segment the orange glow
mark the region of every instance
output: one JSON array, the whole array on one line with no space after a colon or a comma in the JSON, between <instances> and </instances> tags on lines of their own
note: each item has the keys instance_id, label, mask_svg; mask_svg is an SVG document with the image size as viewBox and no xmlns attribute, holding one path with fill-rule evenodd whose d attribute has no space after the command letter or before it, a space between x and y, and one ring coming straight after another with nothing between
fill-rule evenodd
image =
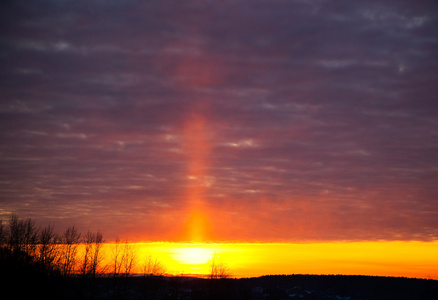
<instances>
[{"instance_id":1,"label":"orange glow","mask_svg":"<svg viewBox=\"0 0 438 300\"><path fill-rule=\"evenodd\" d=\"M209 237L208 211L203 201L204 191L208 188L209 184L206 172L208 166L207 162L210 149L207 135L206 122L203 116L194 116L187 122L184 133L185 139L185 147L187 152L188 162L187 176L188 186L187 190L188 206L186 214L187 218L184 225L184 231L182 234L183 239L193 241L202 241Z\"/></svg>"},{"instance_id":2,"label":"orange glow","mask_svg":"<svg viewBox=\"0 0 438 300\"><path fill-rule=\"evenodd\" d=\"M187 243L152 242L131 244L138 256L138 266L136 272L141 273L141 266L148 256L158 260L165 268L167 274L174 275L184 274L207 275L210 269L209 264L214 255L229 268L232 277L240 278L274 274L332 274L386 276L426 278L438 279L438 242L358 242L346 243L342 242L324 243L305 243L301 244L283 243ZM111 244L106 244L106 261L110 260Z\"/></svg>"},{"instance_id":3,"label":"orange glow","mask_svg":"<svg viewBox=\"0 0 438 300\"><path fill-rule=\"evenodd\" d=\"M202 241L205 237L209 235L209 227L207 218L205 214L200 210L195 209L202 205L199 203L194 203L190 204L195 208L189 213L189 217L185 225L185 232L188 236L187 235L187 239L193 241Z\"/></svg>"},{"instance_id":4,"label":"orange glow","mask_svg":"<svg viewBox=\"0 0 438 300\"><path fill-rule=\"evenodd\" d=\"M183 130L183 138L187 164L186 177L187 183L186 192L187 206L185 211L180 215L185 216L178 239L192 241L204 241L210 238L209 210L205 202L205 193L211 184L211 179L207 171L209 166L211 147L210 139L212 135L211 129L208 125L208 113L210 101L204 98L195 99L185 122ZM200 88L208 86L221 80L221 71L223 65L211 60L207 62L188 56L183 59L178 61L172 75L179 79L180 87L182 91L191 90L195 91ZM197 43L197 32L192 32L190 40L182 40L169 44L169 49L181 47L195 47L195 51L203 52L205 50L200 48L202 43Z\"/></svg>"}]
</instances>

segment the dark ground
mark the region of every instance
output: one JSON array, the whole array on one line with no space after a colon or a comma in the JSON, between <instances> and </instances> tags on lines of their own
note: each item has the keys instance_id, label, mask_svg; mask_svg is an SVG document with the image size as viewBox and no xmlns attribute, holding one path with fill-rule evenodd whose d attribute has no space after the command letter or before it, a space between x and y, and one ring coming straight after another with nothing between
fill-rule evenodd
<instances>
[{"instance_id":1,"label":"dark ground","mask_svg":"<svg viewBox=\"0 0 438 300\"><path fill-rule=\"evenodd\" d=\"M38 296L42 299L149 299L179 299L183 300L198 299L264 299L334 299L338 300L375 299L438 299L438 281L434 280L382 277L358 276L326 275L300 275L278 276L265 276L257 278L239 279L207 279L184 277L153 277L103 278L87 279L76 277L63 278L59 277L45 278L40 277L32 282L25 283L32 275L22 278L14 278L20 282L19 288L12 292L16 299L23 299ZM17 285L16 281L7 286L4 290Z\"/></svg>"},{"instance_id":2,"label":"dark ground","mask_svg":"<svg viewBox=\"0 0 438 300\"><path fill-rule=\"evenodd\" d=\"M123 299L335 299L339 300L370 299L438 299L438 281L401 278L360 276L340 276L288 275L290 276L265 276L257 278L241 279L215 279L217 280L194 278L130 278L126 295L121 294Z\"/></svg>"}]
</instances>

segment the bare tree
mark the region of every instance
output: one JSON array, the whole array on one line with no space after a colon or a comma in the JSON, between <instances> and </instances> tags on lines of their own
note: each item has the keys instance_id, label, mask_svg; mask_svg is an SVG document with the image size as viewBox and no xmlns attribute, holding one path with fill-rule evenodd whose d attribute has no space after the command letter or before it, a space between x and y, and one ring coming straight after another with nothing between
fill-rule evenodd
<instances>
[{"instance_id":1,"label":"bare tree","mask_svg":"<svg viewBox=\"0 0 438 300\"><path fill-rule=\"evenodd\" d=\"M73 274L76 264L77 260L78 248L80 240L80 234L74 226L71 226L65 231L61 239L61 254L62 252L60 266L61 264L61 273L65 276Z\"/></svg>"},{"instance_id":2,"label":"bare tree","mask_svg":"<svg viewBox=\"0 0 438 300\"><path fill-rule=\"evenodd\" d=\"M91 253L92 245L94 241L94 234L92 234L89 230L84 238L84 242L83 240L84 246L84 251L82 261L80 266L80 270L79 270L83 277L84 276L88 276L90 272L91 266L90 267L91 261Z\"/></svg>"},{"instance_id":3,"label":"bare tree","mask_svg":"<svg viewBox=\"0 0 438 300\"><path fill-rule=\"evenodd\" d=\"M91 272L93 277L95 277L97 273L98 274L102 273L105 271L103 267L101 269L101 264L103 260L103 256L102 249L104 241L103 236L99 231L97 233L96 231L93 247L91 258Z\"/></svg>"},{"instance_id":4,"label":"bare tree","mask_svg":"<svg viewBox=\"0 0 438 300\"><path fill-rule=\"evenodd\" d=\"M20 220L17 216L13 214L10 218L7 235L6 236L7 243L11 251L22 251L26 253L31 257L35 256L36 245L37 245L38 230L34 222L30 218L25 220Z\"/></svg>"},{"instance_id":5,"label":"bare tree","mask_svg":"<svg viewBox=\"0 0 438 300\"><path fill-rule=\"evenodd\" d=\"M0 247L4 246L5 244L7 239L6 238L6 229L3 223L3 219L0 219Z\"/></svg>"},{"instance_id":6,"label":"bare tree","mask_svg":"<svg viewBox=\"0 0 438 300\"><path fill-rule=\"evenodd\" d=\"M59 241L59 237L54 233L54 226L49 224L48 226L42 229L39 233L39 239L37 253L37 258L43 267L46 272L51 272L55 270L59 266L60 258L60 253L58 245Z\"/></svg>"},{"instance_id":7,"label":"bare tree","mask_svg":"<svg viewBox=\"0 0 438 300\"><path fill-rule=\"evenodd\" d=\"M112 265L113 277L117 277L121 275L124 277L128 277L132 272L134 266L137 260L137 254L134 250L132 246L126 241L121 242L117 237L112 252Z\"/></svg>"},{"instance_id":8,"label":"bare tree","mask_svg":"<svg viewBox=\"0 0 438 300\"><path fill-rule=\"evenodd\" d=\"M232 275L231 274L228 267L221 261L219 256L215 253L214 253L212 258L210 262L210 274L207 276L211 279L215 279L228 278Z\"/></svg>"},{"instance_id":9,"label":"bare tree","mask_svg":"<svg viewBox=\"0 0 438 300\"><path fill-rule=\"evenodd\" d=\"M24 227L23 223L16 215L12 214L9 221L8 227L7 242L8 246L11 251L20 250L21 250L21 248L24 243Z\"/></svg>"},{"instance_id":10,"label":"bare tree","mask_svg":"<svg viewBox=\"0 0 438 300\"><path fill-rule=\"evenodd\" d=\"M85 236L83 241L84 245L84 251L79 269L80 273L84 276L90 276L94 278L100 271L100 263L102 262L103 258L101 250L103 243L103 237L100 232L94 233L88 231L87 235Z\"/></svg>"},{"instance_id":11,"label":"bare tree","mask_svg":"<svg viewBox=\"0 0 438 300\"><path fill-rule=\"evenodd\" d=\"M26 253L32 257L36 257L36 253L38 238L38 228L36 227L36 223L29 218L27 219L22 221L23 223L23 227L24 239L23 237L24 242L23 249Z\"/></svg>"},{"instance_id":12,"label":"bare tree","mask_svg":"<svg viewBox=\"0 0 438 300\"><path fill-rule=\"evenodd\" d=\"M156 258L154 259L151 255L147 255L143 268L143 272L144 276L161 276L165 273L165 269L161 262Z\"/></svg>"},{"instance_id":13,"label":"bare tree","mask_svg":"<svg viewBox=\"0 0 438 300\"><path fill-rule=\"evenodd\" d=\"M127 289L127 283L126 279L132 274L133 268L136 262L137 258L137 254L132 246L126 241L121 241L117 238L112 249L112 261L111 266L113 278L113 289L116 296L120 292L124 293L124 296L122 298L126 297Z\"/></svg>"},{"instance_id":14,"label":"bare tree","mask_svg":"<svg viewBox=\"0 0 438 300\"><path fill-rule=\"evenodd\" d=\"M125 241L123 246L122 263L122 274L126 277L130 276L137 261L137 254L132 246L126 241Z\"/></svg>"},{"instance_id":15,"label":"bare tree","mask_svg":"<svg viewBox=\"0 0 438 300\"><path fill-rule=\"evenodd\" d=\"M122 263L121 264L122 249L119 238L117 237L113 247L112 248L112 273L114 278L118 277L121 271L121 267Z\"/></svg>"}]
</instances>

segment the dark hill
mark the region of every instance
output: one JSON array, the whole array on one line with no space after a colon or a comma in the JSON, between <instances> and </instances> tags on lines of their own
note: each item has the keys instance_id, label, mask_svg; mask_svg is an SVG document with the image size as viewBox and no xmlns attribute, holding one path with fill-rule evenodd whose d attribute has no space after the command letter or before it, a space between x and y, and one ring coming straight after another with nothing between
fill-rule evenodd
<instances>
[{"instance_id":1,"label":"dark hill","mask_svg":"<svg viewBox=\"0 0 438 300\"><path fill-rule=\"evenodd\" d=\"M257 278L237 279L207 279L184 277L141 277L120 278L115 281L111 278L100 278L93 281L85 282L79 278L71 278L64 282L64 290L62 294L62 299L179 299L183 300L208 299L246 299L250 300L287 299L298 299L367 300L413 299L438 300L438 281L433 280L386 277L356 276L330 275L287 275L282 276L265 276Z\"/></svg>"}]
</instances>

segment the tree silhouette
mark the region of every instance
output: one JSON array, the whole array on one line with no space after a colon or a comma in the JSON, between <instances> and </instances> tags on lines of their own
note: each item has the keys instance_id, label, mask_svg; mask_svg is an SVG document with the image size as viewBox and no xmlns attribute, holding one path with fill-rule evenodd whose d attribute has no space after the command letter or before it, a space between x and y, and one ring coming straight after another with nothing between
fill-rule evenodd
<instances>
[{"instance_id":1,"label":"tree silhouette","mask_svg":"<svg viewBox=\"0 0 438 300\"><path fill-rule=\"evenodd\" d=\"M154 259L151 255L147 255L143 268L143 272L144 276L162 276L165 272L165 268L160 261L159 262L157 258Z\"/></svg>"},{"instance_id":2,"label":"tree silhouette","mask_svg":"<svg viewBox=\"0 0 438 300\"><path fill-rule=\"evenodd\" d=\"M30 255L34 255L36 247L37 241L38 231L34 222L30 218L25 220L20 220L17 215L12 214L8 226L8 231L6 237L7 243L11 251L21 251L25 252Z\"/></svg>"},{"instance_id":3,"label":"tree silhouette","mask_svg":"<svg viewBox=\"0 0 438 300\"><path fill-rule=\"evenodd\" d=\"M6 229L3 223L3 219L0 219L0 247L4 246L7 240L7 236Z\"/></svg>"},{"instance_id":4,"label":"tree silhouette","mask_svg":"<svg viewBox=\"0 0 438 300\"><path fill-rule=\"evenodd\" d=\"M27 219L22 221L23 225L23 233L24 235L22 249L29 255L33 257L36 256L36 252L38 239L38 230L36 226L36 223L29 218Z\"/></svg>"},{"instance_id":5,"label":"tree silhouette","mask_svg":"<svg viewBox=\"0 0 438 300\"><path fill-rule=\"evenodd\" d=\"M230 271L226 264L223 263L219 256L215 252L210 262L210 272L208 276L208 278L212 279L216 279L229 278L231 275Z\"/></svg>"},{"instance_id":6,"label":"tree silhouette","mask_svg":"<svg viewBox=\"0 0 438 300\"><path fill-rule=\"evenodd\" d=\"M37 259L43 268L46 274L48 274L58 269L60 262L60 247L58 246L60 239L54 232L54 226L49 224L48 226L39 231L39 239L37 247Z\"/></svg>"},{"instance_id":7,"label":"tree silhouette","mask_svg":"<svg viewBox=\"0 0 438 300\"><path fill-rule=\"evenodd\" d=\"M61 262L60 260L61 273L65 276L73 274L75 270L74 270L77 261L78 247L80 240L81 235L73 225L65 231L61 239L62 246L61 247Z\"/></svg>"},{"instance_id":8,"label":"tree silhouette","mask_svg":"<svg viewBox=\"0 0 438 300\"><path fill-rule=\"evenodd\" d=\"M114 277L117 277L121 275L124 277L128 277L131 273L137 260L137 254L134 250L132 246L126 241L120 241L118 237L115 242L114 246L112 250L112 271Z\"/></svg>"},{"instance_id":9,"label":"tree silhouette","mask_svg":"<svg viewBox=\"0 0 438 300\"><path fill-rule=\"evenodd\" d=\"M48 271L42 262L42 258L47 256L43 253L47 253L47 248L41 247L40 242L41 236L34 222L30 219L21 220L15 215L11 215L9 222L6 226L1 225L0 239L2 244L0 248L0 281L3 288L2 291L5 295L9 294L18 299L25 299L35 297L49 299L58 291L58 287L53 282L54 275L58 275L57 268L53 264L53 270Z\"/></svg>"},{"instance_id":10,"label":"tree silhouette","mask_svg":"<svg viewBox=\"0 0 438 300\"><path fill-rule=\"evenodd\" d=\"M137 254L134 250L132 246L126 241L121 241L117 238L112 249L112 265L113 289L114 295L118 295L121 291L123 294L122 298L126 297L127 291L127 280L132 274L134 266L137 261Z\"/></svg>"},{"instance_id":11,"label":"tree silhouette","mask_svg":"<svg viewBox=\"0 0 438 300\"><path fill-rule=\"evenodd\" d=\"M103 235L99 232L93 233L88 231L86 236L83 238L84 249L79 270L80 274L84 277L91 277L95 278L99 274L105 270L100 268L100 265L103 260L103 257L101 249L103 244Z\"/></svg>"}]
</instances>

